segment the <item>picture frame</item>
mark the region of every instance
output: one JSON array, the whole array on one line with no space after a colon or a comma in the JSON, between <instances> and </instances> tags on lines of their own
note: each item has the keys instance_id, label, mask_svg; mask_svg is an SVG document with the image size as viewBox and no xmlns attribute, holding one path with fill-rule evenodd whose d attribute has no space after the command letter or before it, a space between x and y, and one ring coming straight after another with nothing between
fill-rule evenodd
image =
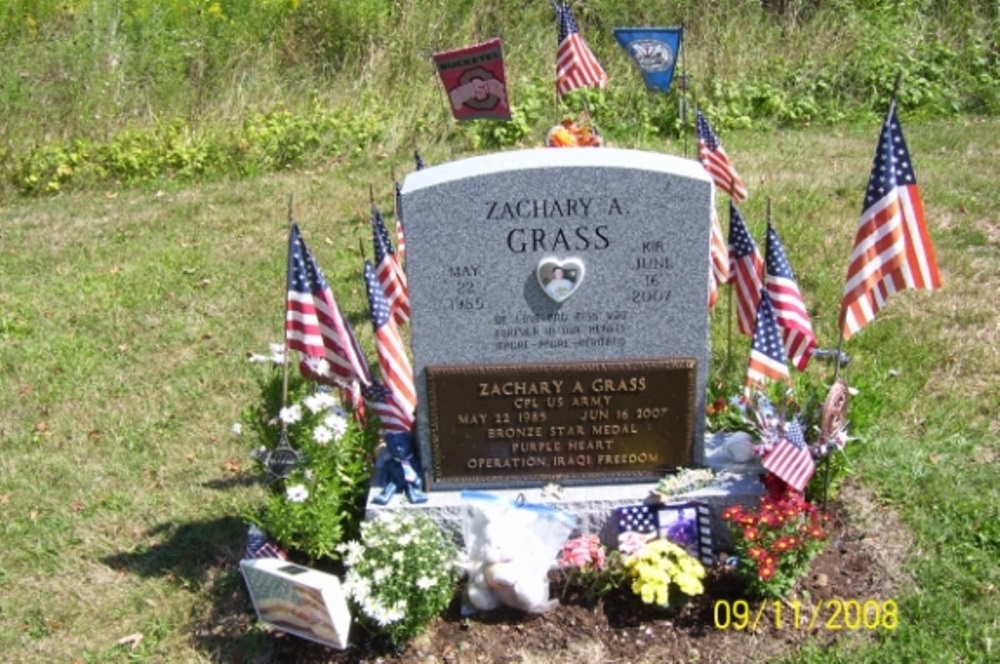
<instances>
[{"instance_id":1,"label":"picture frame","mask_svg":"<svg viewBox=\"0 0 1000 664\"><path fill-rule=\"evenodd\" d=\"M259 620L281 631L341 650L347 649L351 617L344 592L338 578L334 575L276 558L242 559L240 567Z\"/></svg>"},{"instance_id":2,"label":"picture frame","mask_svg":"<svg viewBox=\"0 0 1000 664\"><path fill-rule=\"evenodd\" d=\"M713 545L711 529L711 512L709 506L696 500L660 505L657 511L657 528L658 536L679 545L705 565L714 565Z\"/></svg>"}]
</instances>

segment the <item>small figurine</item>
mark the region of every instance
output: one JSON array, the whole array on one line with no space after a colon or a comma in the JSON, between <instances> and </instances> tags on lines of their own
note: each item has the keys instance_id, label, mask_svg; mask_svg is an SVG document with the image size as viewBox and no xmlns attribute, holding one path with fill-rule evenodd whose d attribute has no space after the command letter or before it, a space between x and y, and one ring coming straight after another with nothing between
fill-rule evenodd
<instances>
[{"instance_id":1,"label":"small figurine","mask_svg":"<svg viewBox=\"0 0 1000 664\"><path fill-rule=\"evenodd\" d=\"M481 611L491 611L503 605L532 613L546 613L558 606L558 600L549 598L550 589L548 575L551 564L542 553L544 546L530 528L519 524L514 520L502 517L485 525L475 551L471 554L472 562L466 593L466 598L473 609Z\"/></svg>"},{"instance_id":2,"label":"small figurine","mask_svg":"<svg viewBox=\"0 0 1000 664\"><path fill-rule=\"evenodd\" d=\"M420 459L415 453L415 437L411 432L387 434L385 438L385 453L380 464L376 464L378 471L378 478L383 488L380 494L372 498L372 502L379 505L386 505L399 489L403 489L410 503L417 504L426 502L429 498L422 492L421 468Z\"/></svg>"}]
</instances>

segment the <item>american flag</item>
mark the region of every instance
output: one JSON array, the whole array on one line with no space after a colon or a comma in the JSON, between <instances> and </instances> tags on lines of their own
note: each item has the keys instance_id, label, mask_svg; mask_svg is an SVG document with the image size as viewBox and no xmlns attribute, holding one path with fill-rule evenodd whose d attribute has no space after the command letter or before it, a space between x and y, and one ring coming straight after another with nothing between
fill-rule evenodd
<instances>
[{"instance_id":1,"label":"american flag","mask_svg":"<svg viewBox=\"0 0 1000 664\"><path fill-rule=\"evenodd\" d=\"M579 27L567 3L561 5L553 1L553 5L559 24L556 79L557 93L559 97L575 89L582 87L592 87L605 88L608 82L608 77L580 34Z\"/></svg>"},{"instance_id":2,"label":"american flag","mask_svg":"<svg viewBox=\"0 0 1000 664\"><path fill-rule=\"evenodd\" d=\"M626 532L634 532L642 534L657 533L659 528L657 512L654 506L646 504L634 504L613 509L613 521L619 534Z\"/></svg>"},{"instance_id":3,"label":"american flag","mask_svg":"<svg viewBox=\"0 0 1000 664\"><path fill-rule=\"evenodd\" d=\"M398 182L394 182L395 197L394 210L396 237L396 253L397 261L402 269L405 265L405 256L406 248L403 222L401 186Z\"/></svg>"},{"instance_id":4,"label":"american flag","mask_svg":"<svg viewBox=\"0 0 1000 664\"><path fill-rule=\"evenodd\" d=\"M805 369L817 344L806 307L779 237L770 222L767 228L767 239L765 257L765 287L774 308L776 321L781 330L782 338L787 355L793 365L800 371Z\"/></svg>"},{"instance_id":5,"label":"american flag","mask_svg":"<svg viewBox=\"0 0 1000 664\"><path fill-rule=\"evenodd\" d=\"M287 560L287 554L262 531L258 526L251 524L248 529L246 544L243 555L243 559L279 558L283 560Z\"/></svg>"},{"instance_id":6,"label":"american flag","mask_svg":"<svg viewBox=\"0 0 1000 664\"><path fill-rule=\"evenodd\" d=\"M790 376L785 359L785 350L780 339L770 298L764 290L760 295L760 303L757 310L756 325L753 337L746 380L746 391L750 392L754 387L762 387L768 379L788 379Z\"/></svg>"},{"instance_id":7,"label":"american flag","mask_svg":"<svg viewBox=\"0 0 1000 664\"><path fill-rule=\"evenodd\" d=\"M736 171L721 143L699 108L696 112L696 126L698 141L699 159L706 171L712 176L713 180L718 187L729 194L732 199L739 202L745 199L748 193L744 183Z\"/></svg>"},{"instance_id":8,"label":"american flag","mask_svg":"<svg viewBox=\"0 0 1000 664\"><path fill-rule=\"evenodd\" d=\"M363 388L363 396L368 406L379 419L380 428L383 435L398 432L406 433L412 429L414 421L413 411L408 412L402 407L392 393L383 385L377 382L373 382Z\"/></svg>"},{"instance_id":9,"label":"american flag","mask_svg":"<svg viewBox=\"0 0 1000 664\"><path fill-rule=\"evenodd\" d=\"M847 340L873 319L890 294L906 289L937 289L942 287L934 249L929 236L915 175L893 101L882 127L846 278L840 316L842 339Z\"/></svg>"},{"instance_id":10,"label":"american flag","mask_svg":"<svg viewBox=\"0 0 1000 664\"><path fill-rule=\"evenodd\" d=\"M371 219L376 269L376 274L395 321L400 324L407 322L410 318L410 307L408 291L405 276L398 262L383 218L377 206L373 205Z\"/></svg>"},{"instance_id":11,"label":"american flag","mask_svg":"<svg viewBox=\"0 0 1000 664\"><path fill-rule=\"evenodd\" d=\"M710 265L709 286L709 308L713 307L717 301L719 288L729 280L729 261L728 248L722 230L715 203L715 190L713 186L711 205Z\"/></svg>"},{"instance_id":12,"label":"american flag","mask_svg":"<svg viewBox=\"0 0 1000 664\"><path fill-rule=\"evenodd\" d=\"M325 359L333 376L349 383L356 380L366 383L370 380L370 372L361 347L336 303L331 290L302 237L297 224L291 223L289 246L285 329L288 347L301 352L308 358Z\"/></svg>"},{"instance_id":13,"label":"american flag","mask_svg":"<svg viewBox=\"0 0 1000 664\"><path fill-rule=\"evenodd\" d=\"M797 418L785 423L785 431L776 444L761 460L763 466L769 471L790 486L800 492L804 490L815 470L815 463L805 440L800 423Z\"/></svg>"},{"instance_id":14,"label":"american flag","mask_svg":"<svg viewBox=\"0 0 1000 664\"><path fill-rule=\"evenodd\" d=\"M382 382L398 403L399 407L411 423L416 405L416 397L412 367L396 324L391 315L390 307L371 262L365 261L364 270L367 294L369 301Z\"/></svg>"},{"instance_id":15,"label":"american flag","mask_svg":"<svg viewBox=\"0 0 1000 664\"><path fill-rule=\"evenodd\" d=\"M755 324L763 281L762 276L764 262L746 226L744 219L734 203L730 200L729 252L730 259L729 278L734 285L736 293L738 328L741 333L750 336L754 335Z\"/></svg>"}]
</instances>

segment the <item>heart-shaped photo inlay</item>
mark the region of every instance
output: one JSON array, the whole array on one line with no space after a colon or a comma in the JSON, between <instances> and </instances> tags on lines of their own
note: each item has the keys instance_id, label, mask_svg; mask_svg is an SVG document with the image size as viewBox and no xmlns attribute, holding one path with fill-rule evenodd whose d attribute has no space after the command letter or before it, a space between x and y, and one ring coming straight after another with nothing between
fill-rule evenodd
<instances>
[{"instance_id":1,"label":"heart-shaped photo inlay","mask_svg":"<svg viewBox=\"0 0 1000 664\"><path fill-rule=\"evenodd\" d=\"M552 257L545 257L539 263L536 270L537 280L544 293L555 302L560 303L566 300L578 289L584 278L584 263L577 258L570 258L563 260Z\"/></svg>"}]
</instances>

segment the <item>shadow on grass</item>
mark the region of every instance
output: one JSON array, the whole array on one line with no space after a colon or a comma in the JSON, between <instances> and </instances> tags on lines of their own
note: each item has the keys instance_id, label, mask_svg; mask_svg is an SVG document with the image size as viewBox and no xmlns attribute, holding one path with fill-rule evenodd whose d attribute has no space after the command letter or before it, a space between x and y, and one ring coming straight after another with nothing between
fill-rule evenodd
<instances>
[{"instance_id":1,"label":"shadow on grass","mask_svg":"<svg viewBox=\"0 0 1000 664\"><path fill-rule=\"evenodd\" d=\"M148 530L145 534L146 543L129 552L120 552L103 558L102 562L117 570L128 572L144 577L168 577L189 586L200 587L222 568L236 570L245 541L247 525L243 519L235 516L224 516L216 519L178 524L170 521L162 523Z\"/></svg>"},{"instance_id":2,"label":"shadow on grass","mask_svg":"<svg viewBox=\"0 0 1000 664\"><path fill-rule=\"evenodd\" d=\"M264 658L269 661L272 647L269 636L256 627L256 616L238 566L246 542L247 524L241 517L229 515L209 520L180 523L168 521L149 529L145 534L145 543L130 551L124 551L102 558L102 562L114 569L146 578L164 578L190 591L198 592L210 602L209 611L193 617L192 636L197 647L215 661L240 662Z\"/></svg>"}]
</instances>

